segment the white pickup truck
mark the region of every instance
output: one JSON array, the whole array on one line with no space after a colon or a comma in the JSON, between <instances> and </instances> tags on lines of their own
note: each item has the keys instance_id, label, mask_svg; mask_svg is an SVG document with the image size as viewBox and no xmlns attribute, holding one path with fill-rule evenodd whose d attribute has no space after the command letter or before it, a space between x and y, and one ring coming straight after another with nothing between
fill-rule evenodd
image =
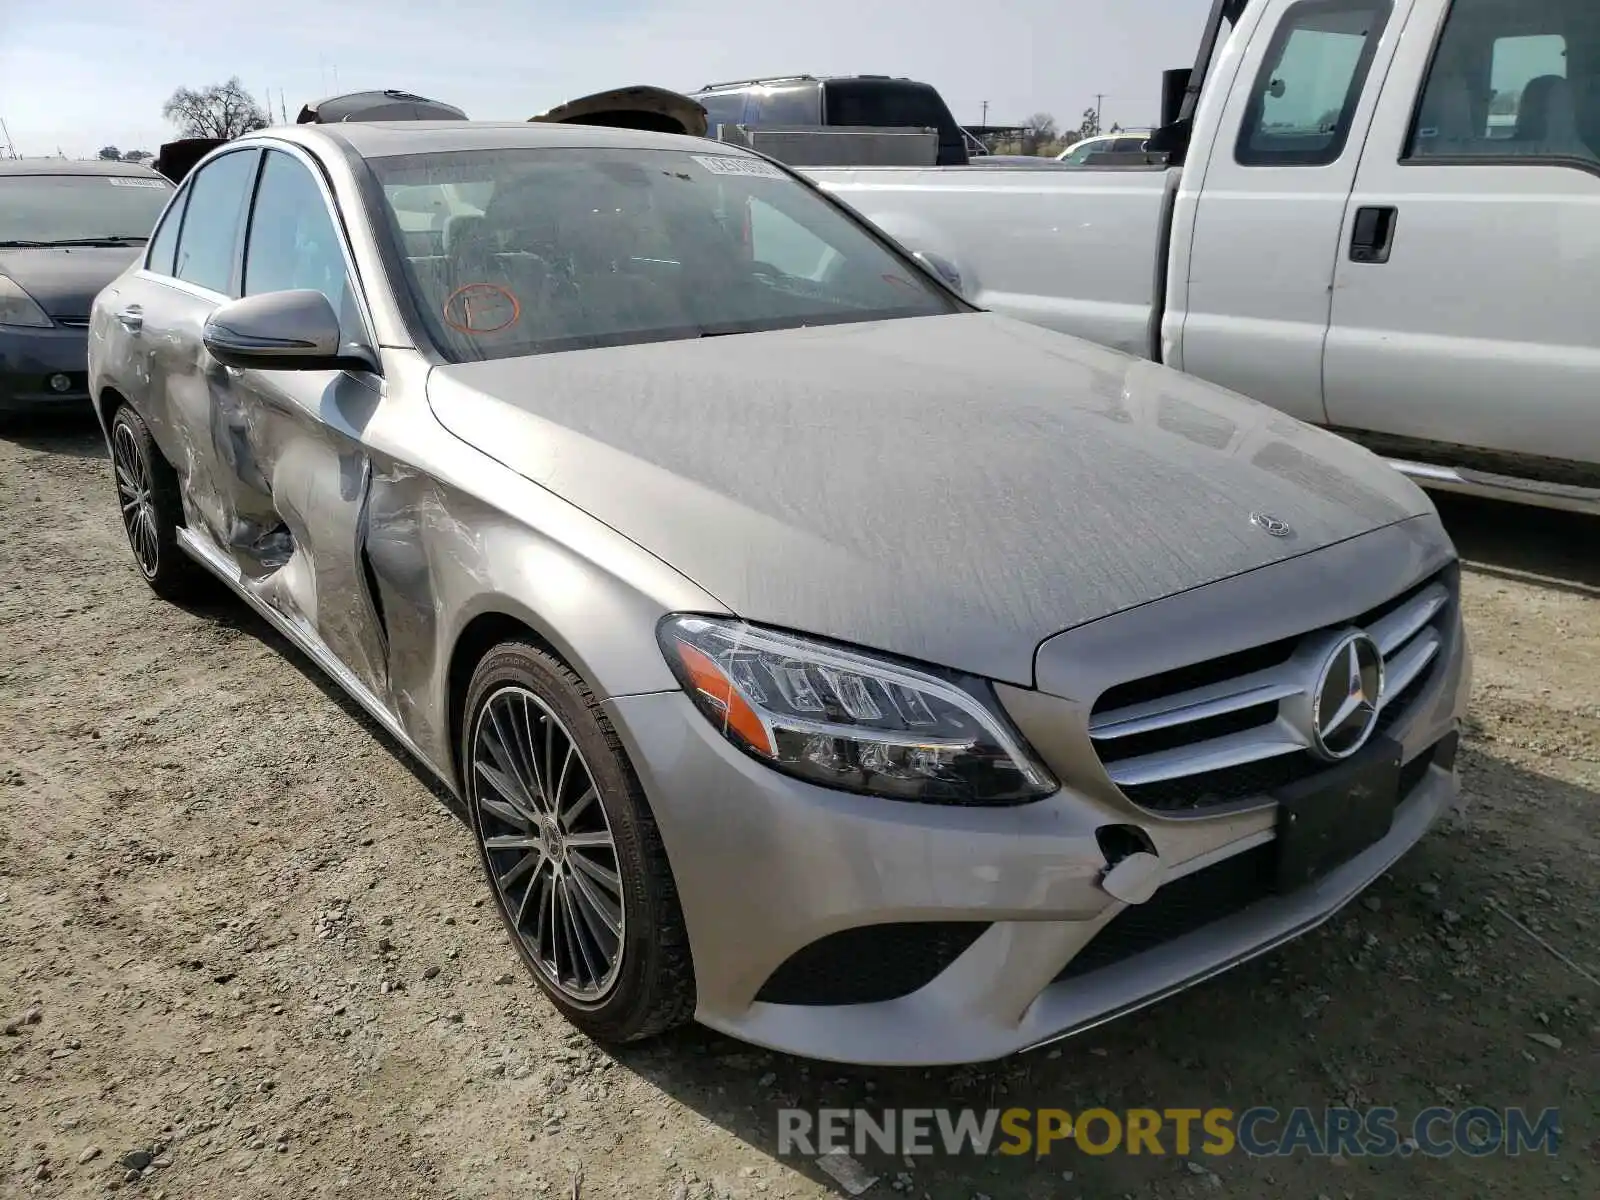
<instances>
[{"instance_id":1,"label":"white pickup truck","mask_svg":"<svg viewBox=\"0 0 1600 1200\"><path fill-rule=\"evenodd\" d=\"M1170 153L1168 165L1045 170L941 168L816 168L804 172L910 247L952 266L969 298L982 306L1130 351L1214 381L1363 442L1424 484L1600 514L1600 4L1593 0L1216 0L1196 65L1151 144Z\"/></svg>"}]
</instances>

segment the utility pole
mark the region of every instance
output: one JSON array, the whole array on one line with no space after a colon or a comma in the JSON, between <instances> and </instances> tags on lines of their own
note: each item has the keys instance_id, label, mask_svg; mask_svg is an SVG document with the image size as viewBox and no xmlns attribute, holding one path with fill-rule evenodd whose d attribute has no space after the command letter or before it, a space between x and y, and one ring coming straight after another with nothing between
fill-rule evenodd
<instances>
[{"instance_id":1,"label":"utility pole","mask_svg":"<svg viewBox=\"0 0 1600 1200\"><path fill-rule=\"evenodd\" d=\"M1104 95L1103 93L1096 93L1095 122L1097 132L1104 132L1102 116L1102 110Z\"/></svg>"},{"instance_id":2,"label":"utility pole","mask_svg":"<svg viewBox=\"0 0 1600 1200\"><path fill-rule=\"evenodd\" d=\"M0 138L3 138L4 146L6 152L6 156L14 160L19 157L9 135L9 131L5 124L4 120L0 118Z\"/></svg>"},{"instance_id":3,"label":"utility pole","mask_svg":"<svg viewBox=\"0 0 1600 1200\"><path fill-rule=\"evenodd\" d=\"M982 103L982 113L981 124L983 127L987 127L987 110L989 106L989 102L985 99Z\"/></svg>"}]
</instances>

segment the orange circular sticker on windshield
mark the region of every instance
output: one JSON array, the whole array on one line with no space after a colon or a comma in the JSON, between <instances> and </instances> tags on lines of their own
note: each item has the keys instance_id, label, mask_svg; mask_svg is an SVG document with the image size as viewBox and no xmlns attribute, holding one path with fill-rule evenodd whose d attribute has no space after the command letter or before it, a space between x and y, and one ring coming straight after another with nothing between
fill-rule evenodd
<instances>
[{"instance_id":1,"label":"orange circular sticker on windshield","mask_svg":"<svg viewBox=\"0 0 1600 1200\"><path fill-rule=\"evenodd\" d=\"M458 288L446 299L443 309L443 320L455 331L474 335L498 332L516 323L520 316L520 305L513 292L501 286L487 283L471 283Z\"/></svg>"}]
</instances>

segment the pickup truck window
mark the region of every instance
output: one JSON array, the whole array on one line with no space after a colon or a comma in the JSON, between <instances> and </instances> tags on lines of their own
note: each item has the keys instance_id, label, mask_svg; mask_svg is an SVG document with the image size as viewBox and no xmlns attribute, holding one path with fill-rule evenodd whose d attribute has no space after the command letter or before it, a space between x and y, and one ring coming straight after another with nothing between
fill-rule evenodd
<instances>
[{"instance_id":1,"label":"pickup truck window","mask_svg":"<svg viewBox=\"0 0 1600 1200\"><path fill-rule=\"evenodd\" d=\"M1236 160L1243 166L1323 166L1337 161L1343 152L1376 46L1391 13L1389 0L1307 0L1288 9L1273 36L1261 70L1254 83L1236 147Z\"/></svg>"},{"instance_id":2,"label":"pickup truck window","mask_svg":"<svg viewBox=\"0 0 1600 1200\"><path fill-rule=\"evenodd\" d=\"M1433 55L1405 156L1408 161L1514 164L1574 160L1600 161L1600 61L1594 56L1593 0L1528 0L1512 9L1494 0L1456 0L1448 15ZM1569 55L1569 47L1581 47L1587 52Z\"/></svg>"}]
</instances>

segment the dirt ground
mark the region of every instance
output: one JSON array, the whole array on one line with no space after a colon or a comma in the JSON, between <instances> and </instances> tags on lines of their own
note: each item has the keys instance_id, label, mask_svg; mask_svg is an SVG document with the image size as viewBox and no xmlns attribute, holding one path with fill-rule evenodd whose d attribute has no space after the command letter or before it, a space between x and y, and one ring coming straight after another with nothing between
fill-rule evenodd
<instances>
[{"instance_id":1,"label":"dirt ground","mask_svg":"<svg viewBox=\"0 0 1600 1200\"><path fill-rule=\"evenodd\" d=\"M1600 990L1533 937L1600 977L1600 523L1463 502L1440 503L1470 568L1464 588L1479 681L1462 770L1471 810L1433 833L1344 915L1289 947L1062 1047L974 1070L848 1070L755 1051L697 1028L612 1057L568 1029L527 981L489 906L467 830L381 734L240 604L186 611L157 602L133 572L96 429L78 424L0 434L0 1020L22 1018L0 1037L0 1196L237 1197L818 1197L840 1190L812 1161L777 1156L779 1106L1318 1106L1560 1106L1564 1132L1557 1156L1348 1159L1090 1157L1070 1148L1045 1159L864 1159L880 1180L869 1193L945 1200L1218 1196L1324 1199L1600 1196Z\"/></svg>"}]
</instances>

